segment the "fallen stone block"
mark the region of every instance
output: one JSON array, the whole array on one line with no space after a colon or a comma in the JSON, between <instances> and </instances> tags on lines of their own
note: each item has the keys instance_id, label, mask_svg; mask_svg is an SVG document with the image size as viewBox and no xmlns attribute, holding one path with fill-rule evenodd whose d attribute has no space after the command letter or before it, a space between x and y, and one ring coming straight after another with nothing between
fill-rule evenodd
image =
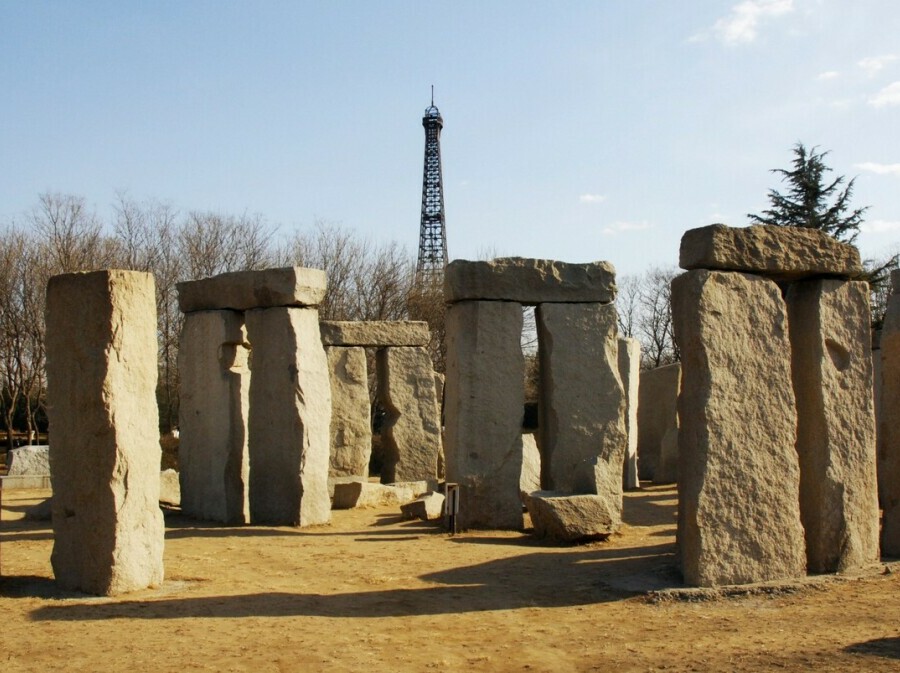
<instances>
[{"instance_id":1,"label":"fallen stone block","mask_svg":"<svg viewBox=\"0 0 900 673\"><path fill-rule=\"evenodd\" d=\"M349 347L355 346L364 347L405 347L427 346L431 337L428 323L423 321L321 321L320 328L323 345Z\"/></svg>"},{"instance_id":2,"label":"fallen stone block","mask_svg":"<svg viewBox=\"0 0 900 673\"><path fill-rule=\"evenodd\" d=\"M434 492L420 496L415 500L401 505L401 511L404 517L410 519L419 519L427 521L438 520L443 517L443 513L445 497L439 493Z\"/></svg>"},{"instance_id":3,"label":"fallen stone block","mask_svg":"<svg viewBox=\"0 0 900 673\"><path fill-rule=\"evenodd\" d=\"M538 491L526 495L524 500L537 537L563 542L580 542L607 538L612 533L616 531L620 523L620 512L610 508L608 499L600 496L587 494L569 495L553 491Z\"/></svg>"},{"instance_id":4,"label":"fallen stone block","mask_svg":"<svg viewBox=\"0 0 900 673\"><path fill-rule=\"evenodd\" d=\"M343 509L389 507L396 507L414 499L413 488L360 481L335 482L332 509Z\"/></svg>"},{"instance_id":5,"label":"fallen stone block","mask_svg":"<svg viewBox=\"0 0 900 673\"><path fill-rule=\"evenodd\" d=\"M160 503L173 506L180 506L181 498L179 476L178 472L172 469L167 469L160 472L160 495L159 499Z\"/></svg>"},{"instance_id":6,"label":"fallen stone block","mask_svg":"<svg viewBox=\"0 0 900 673\"><path fill-rule=\"evenodd\" d=\"M177 290L180 310L185 313L196 311L228 309L241 311L259 308L286 307L317 307L325 295L326 283L325 271L300 267L287 267L271 269L230 272L204 279L177 283Z\"/></svg>"},{"instance_id":7,"label":"fallen stone block","mask_svg":"<svg viewBox=\"0 0 900 673\"><path fill-rule=\"evenodd\" d=\"M489 300L512 301L530 305L546 302L587 302L608 303L614 301L616 293L615 270L611 263L603 261L579 264L551 260L511 257L484 261L453 260L446 268L444 278L444 298L447 303L453 303L468 300Z\"/></svg>"},{"instance_id":8,"label":"fallen stone block","mask_svg":"<svg viewBox=\"0 0 900 673\"><path fill-rule=\"evenodd\" d=\"M10 450L7 456L8 476L50 476L49 451L49 446L43 446L24 446Z\"/></svg>"},{"instance_id":9,"label":"fallen stone block","mask_svg":"<svg viewBox=\"0 0 900 673\"><path fill-rule=\"evenodd\" d=\"M739 271L757 274L776 280L796 280L813 276L832 276L844 278L859 278L863 272L858 249L853 245L841 242L818 230L798 227L759 225L744 227L729 227L722 223L686 231L681 240L679 265L685 270L701 269Z\"/></svg>"}]
</instances>

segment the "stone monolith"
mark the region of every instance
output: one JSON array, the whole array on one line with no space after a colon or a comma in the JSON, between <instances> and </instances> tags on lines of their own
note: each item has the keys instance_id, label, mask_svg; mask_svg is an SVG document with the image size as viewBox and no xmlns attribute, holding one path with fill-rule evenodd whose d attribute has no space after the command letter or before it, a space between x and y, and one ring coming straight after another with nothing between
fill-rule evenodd
<instances>
[{"instance_id":1,"label":"stone monolith","mask_svg":"<svg viewBox=\"0 0 900 673\"><path fill-rule=\"evenodd\" d=\"M800 510L805 533L808 568L811 572L830 572L854 570L876 563L879 556L879 517L875 460L875 436L870 324L869 290L866 282L820 279L791 283L786 296L788 310L793 364L792 369L798 421L797 451L800 464Z\"/></svg>"},{"instance_id":2,"label":"stone monolith","mask_svg":"<svg viewBox=\"0 0 900 673\"><path fill-rule=\"evenodd\" d=\"M638 440L639 472L641 479L650 480L656 483L668 483L676 480L677 445L678 424L677 401L681 379L681 366L679 362L641 372L640 377L638 414Z\"/></svg>"},{"instance_id":3,"label":"stone monolith","mask_svg":"<svg viewBox=\"0 0 900 673\"><path fill-rule=\"evenodd\" d=\"M249 433L250 473L250 513L252 523L305 526L327 523L330 519L330 500L328 490L331 402L331 391L326 357L321 343L317 310L310 308L268 308L246 311L245 316L248 337L252 346Z\"/></svg>"},{"instance_id":4,"label":"stone monolith","mask_svg":"<svg viewBox=\"0 0 900 673\"><path fill-rule=\"evenodd\" d=\"M178 355L180 386L179 432L179 474L182 512L188 516L231 524L249 523L249 463L247 426L248 420L250 373L248 364L249 348L242 313L234 311L212 310L185 314Z\"/></svg>"},{"instance_id":5,"label":"stone monolith","mask_svg":"<svg viewBox=\"0 0 900 673\"><path fill-rule=\"evenodd\" d=\"M523 526L522 506L519 496L519 484L522 468L522 436L521 431L524 403L524 358L520 344L523 324L522 306L514 302L494 302L466 301L448 306L446 321L447 359L445 398L447 482L460 483L460 509L457 522L461 529L476 527L521 530Z\"/></svg>"},{"instance_id":6,"label":"stone monolith","mask_svg":"<svg viewBox=\"0 0 900 673\"><path fill-rule=\"evenodd\" d=\"M62 588L104 595L112 595L158 585L163 581L164 524L159 502L161 450L158 443L156 305L154 280L151 274L130 271L109 270L67 274L51 278L47 288L46 335L49 418L51 435L50 460L53 494L52 514L54 542L51 560L56 581Z\"/></svg>"},{"instance_id":7,"label":"stone monolith","mask_svg":"<svg viewBox=\"0 0 900 673\"><path fill-rule=\"evenodd\" d=\"M638 413L640 374L640 342L636 339L628 337L620 337L618 341L618 370L623 386L625 397L625 417L626 447L623 470L623 488L628 489L635 489L640 487L638 472Z\"/></svg>"},{"instance_id":8,"label":"stone monolith","mask_svg":"<svg viewBox=\"0 0 900 673\"><path fill-rule=\"evenodd\" d=\"M879 426L879 440L881 444L883 473L880 480L883 493L883 517L881 537L881 551L885 557L900 558L900 272L896 271L892 274L893 292L889 299L880 342L882 363L882 393L881 397L882 411Z\"/></svg>"},{"instance_id":9,"label":"stone monolith","mask_svg":"<svg viewBox=\"0 0 900 673\"><path fill-rule=\"evenodd\" d=\"M540 445L542 452L542 481L548 489L570 494L593 494L609 499L608 509L613 518L621 515L623 466L626 445L625 424L625 398L618 370L617 320L615 306L611 304L559 304L545 303L538 306L536 313L539 341L540 375Z\"/></svg>"},{"instance_id":10,"label":"stone monolith","mask_svg":"<svg viewBox=\"0 0 900 673\"><path fill-rule=\"evenodd\" d=\"M330 476L367 476L372 447L371 412L369 395L366 354L363 347L335 347L325 346L329 366L332 397L332 411L330 427Z\"/></svg>"},{"instance_id":11,"label":"stone monolith","mask_svg":"<svg viewBox=\"0 0 900 673\"><path fill-rule=\"evenodd\" d=\"M678 540L684 579L688 585L711 586L801 577L806 571L804 536L799 510L799 466L796 451L796 411L792 384L787 312L779 287L772 281L754 275L696 270L678 276L672 283L673 324L682 359L682 381L678 407L681 425L679 433Z\"/></svg>"},{"instance_id":12,"label":"stone monolith","mask_svg":"<svg viewBox=\"0 0 900 673\"><path fill-rule=\"evenodd\" d=\"M425 347L380 348L376 356L379 386L379 398L386 413L382 434L384 457L381 474L382 483L426 480L437 482L438 464L441 448L441 427L432 360Z\"/></svg>"}]
</instances>

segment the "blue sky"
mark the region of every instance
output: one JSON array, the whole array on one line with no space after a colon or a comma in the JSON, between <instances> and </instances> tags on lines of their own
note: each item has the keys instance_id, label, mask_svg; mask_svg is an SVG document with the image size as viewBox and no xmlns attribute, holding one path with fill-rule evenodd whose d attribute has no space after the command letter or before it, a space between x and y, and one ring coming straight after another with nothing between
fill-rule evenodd
<instances>
[{"instance_id":1,"label":"blue sky","mask_svg":"<svg viewBox=\"0 0 900 673\"><path fill-rule=\"evenodd\" d=\"M838 175L858 176L854 205L871 205L859 242L864 256L882 256L900 248L900 4L895 0L794 0L523 2L60 2L0 0L0 223L19 220L47 190L81 195L105 218L118 192L170 202L179 209L260 214L286 232L323 218L379 240L396 240L415 252L418 235L424 133L420 123L432 86L445 122L442 145L450 258L475 258L490 254L553 258L571 261L610 260L621 273L637 273L652 265L675 265L682 232L712 222L746 225L746 213L765 209L767 190L780 184L769 168L788 166L795 141L831 150L828 161Z\"/></svg>"}]
</instances>

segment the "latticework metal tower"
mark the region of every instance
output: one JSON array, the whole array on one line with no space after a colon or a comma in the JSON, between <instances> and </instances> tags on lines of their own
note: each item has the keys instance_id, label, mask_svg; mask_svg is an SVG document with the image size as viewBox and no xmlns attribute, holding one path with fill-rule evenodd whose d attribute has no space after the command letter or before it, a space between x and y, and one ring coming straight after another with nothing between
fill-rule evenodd
<instances>
[{"instance_id":1,"label":"latticework metal tower","mask_svg":"<svg viewBox=\"0 0 900 673\"><path fill-rule=\"evenodd\" d=\"M439 287L443 280L444 269L448 262L446 238L440 142L440 136L443 125L443 121L438 109L434 104L432 87L432 103L425 111L422 121L425 132L425 147L419 246L416 273L416 285L420 288L428 288Z\"/></svg>"}]
</instances>

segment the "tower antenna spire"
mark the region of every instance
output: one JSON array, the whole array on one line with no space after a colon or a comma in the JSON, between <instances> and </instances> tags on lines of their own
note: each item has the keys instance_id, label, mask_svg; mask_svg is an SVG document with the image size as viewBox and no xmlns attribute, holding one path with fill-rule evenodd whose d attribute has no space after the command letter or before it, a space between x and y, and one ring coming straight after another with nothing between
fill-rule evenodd
<instances>
[{"instance_id":1,"label":"tower antenna spire","mask_svg":"<svg viewBox=\"0 0 900 673\"><path fill-rule=\"evenodd\" d=\"M434 106L434 86L432 83L431 88L431 106Z\"/></svg>"}]
</instances>

